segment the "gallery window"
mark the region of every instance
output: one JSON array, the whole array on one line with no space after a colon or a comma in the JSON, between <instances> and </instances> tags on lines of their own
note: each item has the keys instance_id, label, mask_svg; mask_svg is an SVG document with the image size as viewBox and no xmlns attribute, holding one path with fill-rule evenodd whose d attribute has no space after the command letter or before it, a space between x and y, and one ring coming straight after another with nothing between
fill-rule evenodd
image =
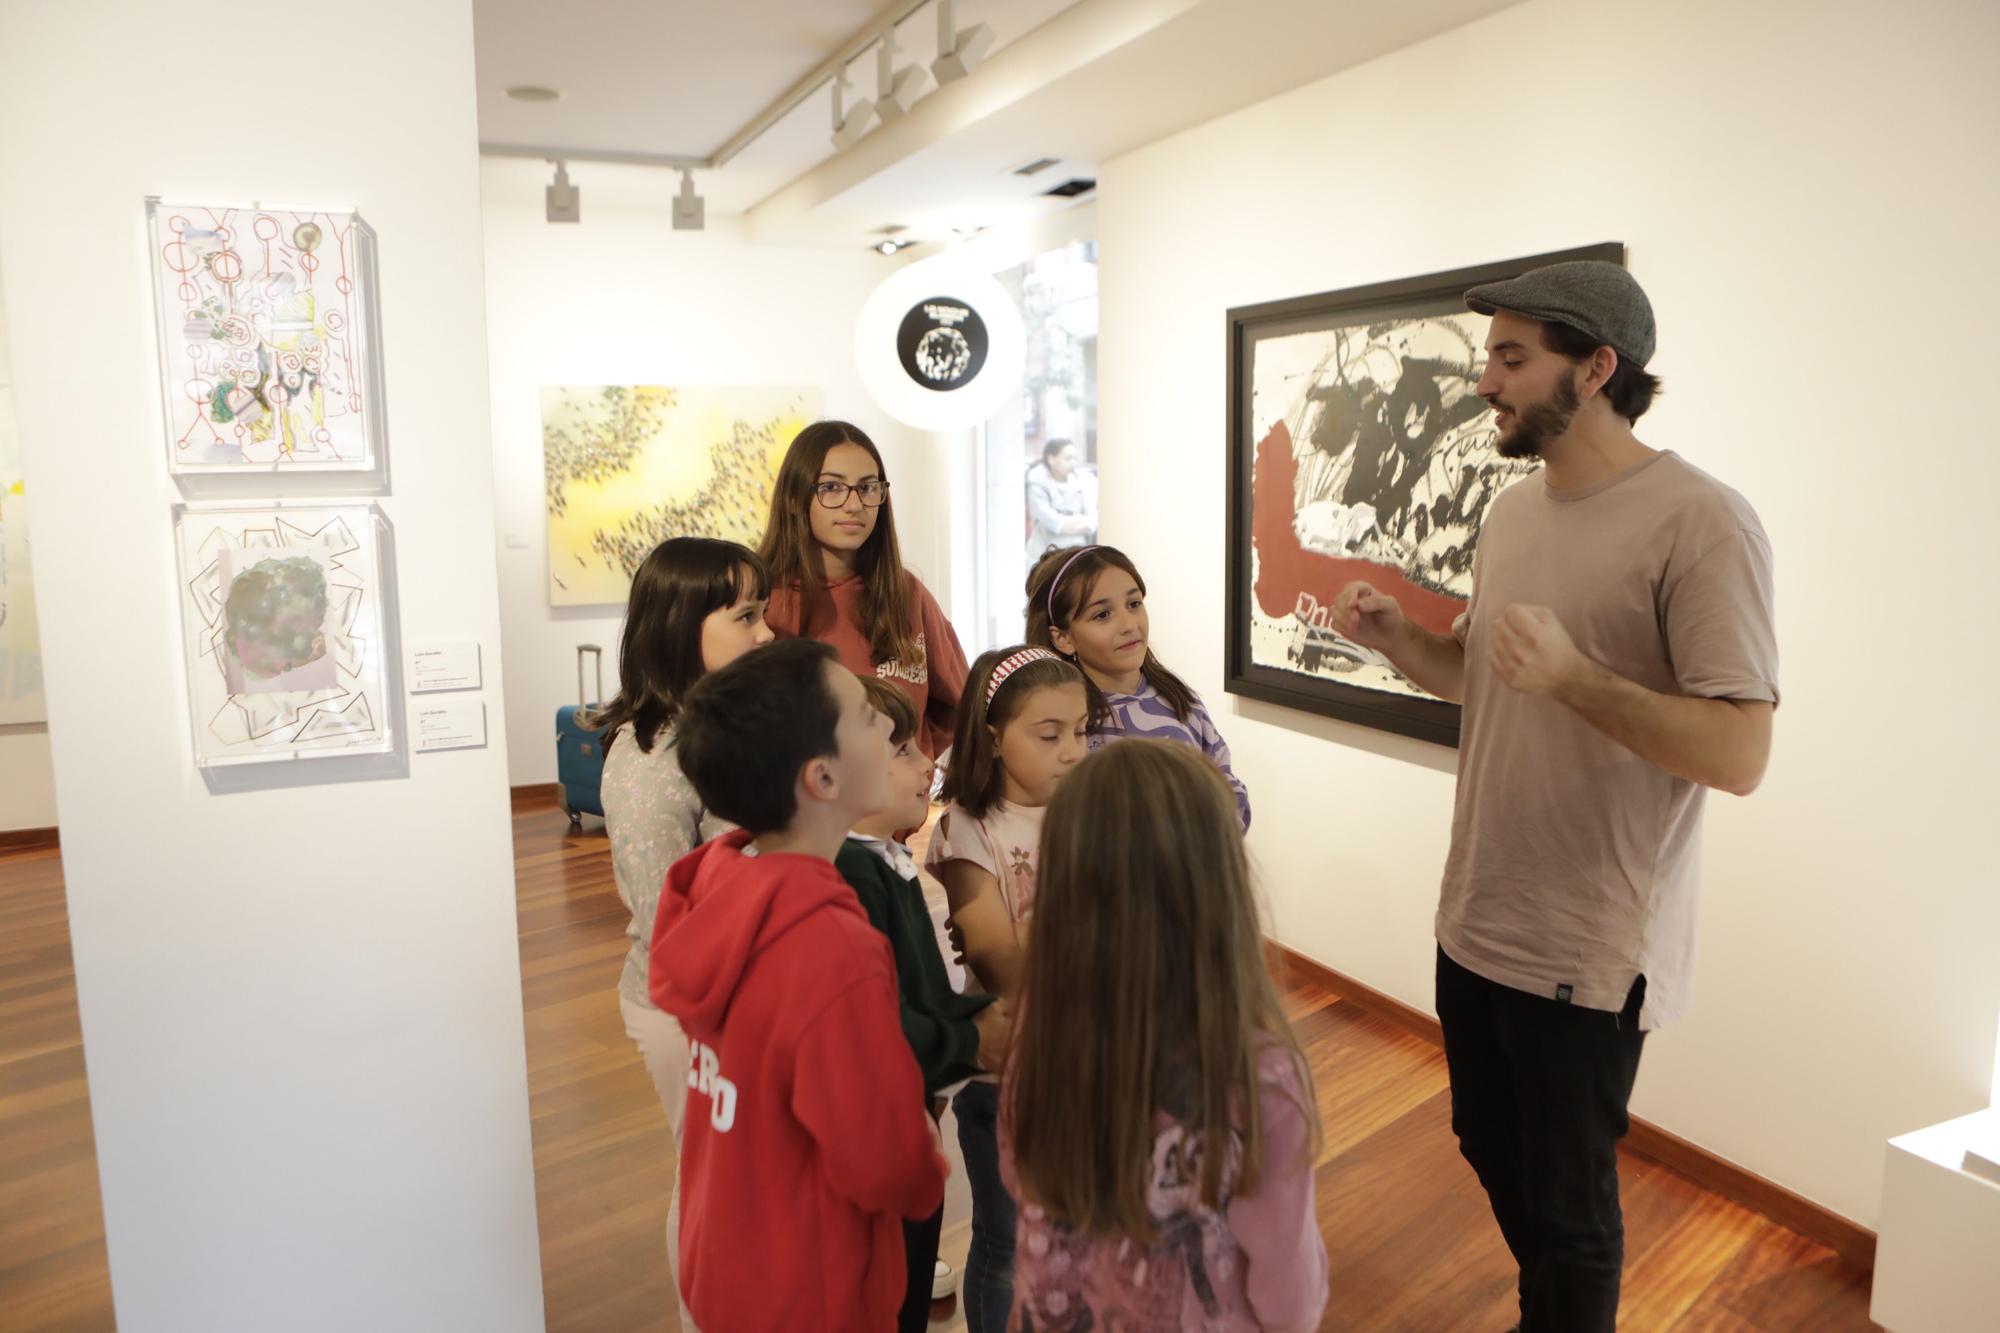
<instances>
[{"instance_id":1,"label":"gallery window","mask_svg":"<svg viewBox=\"0 0 2000 1333\"><path fill-rule=\"evenodd\" d=\"M1020 641L1024 630L1024 585L1033 561L1051 546L1075 546L1097 541L1098 516L1096 351L1098 320L1097 242L1079 241L1037 255L995 276L1020 304L1027 338L1022 391L981 428L975 501L979 536L975 546L977 611L967 648L972 653Z\"/></svg>"}]
</instances>

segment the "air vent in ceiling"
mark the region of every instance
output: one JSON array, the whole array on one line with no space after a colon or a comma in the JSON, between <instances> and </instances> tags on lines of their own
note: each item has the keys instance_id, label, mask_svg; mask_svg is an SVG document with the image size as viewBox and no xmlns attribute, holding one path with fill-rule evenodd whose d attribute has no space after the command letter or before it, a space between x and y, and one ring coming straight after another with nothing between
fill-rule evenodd
<instances>
[{"instance_id":1,"label":"air vent in ceiling","mask_svg":"<svg viewBox=\"0 0 2000 1333\"><path fill-rule=\"evenodd\" d=\"M1012 169L1011 174L1023 177L1031 177L1057 164L1059 159L1048 157L1042 157Z\"/></svg>"},{"instance_id":2,"label":"air vent in ceiling","mask_svg":"<svg viewBox=\"0 0 2000 1333\"><path fill-rule=\"evenodd\" d=\"M1047 196L1074 198L1095 190L1096 184L1095 179L1074 178L1043 192Z\"/></svg>"}]
</instances>

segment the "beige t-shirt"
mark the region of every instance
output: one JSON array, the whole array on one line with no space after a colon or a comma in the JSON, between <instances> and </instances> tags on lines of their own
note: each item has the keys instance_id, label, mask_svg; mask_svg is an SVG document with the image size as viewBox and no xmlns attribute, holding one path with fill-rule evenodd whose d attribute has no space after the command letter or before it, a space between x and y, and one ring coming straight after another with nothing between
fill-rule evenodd
<instances>
[{"instance_id":1,"label":"beige t-shirt","mask_svg":"<svg viewBox=\"0 0 2000 1333\"><path fill-rule=\"evenodd\" d=\"M1771 549L1755 513L1741 496L1668 451L1594 487L1560 493L1538 475L1517 483L1495 500L1480 537L1471 603L1454 628L1466 651L1457 799L1436 927L1439 944L1455 962L1500 985L1616 1013L1639 974L1648 980L1639 1026L1649 1030L1684 1015L1690 1004L1704 787L1670 775L1606 736L1552 697L1515 692L1494 674L1488 657L1491 627L1510 604L1552 608L1583 654L1656 693L1778 702Z\"/></svg>"},{"instance_id":2,"label":"beige t-shirt","mask_svg":"<svg viewBox=\"0 0 2000 1333\"><path fill-rule=\"evenodd\" d=\"M646 1008L655 1008L648 992L649 955L655 917L667 870L690 851L734 826L707 812L679 765L673 729L664 727L655 737L650 751L641 751L629 725L621 730L605 756L601 790L616 889L632 915L626 930L629 946L619 983L619 994Z\"/></svg>"}]
</instances>

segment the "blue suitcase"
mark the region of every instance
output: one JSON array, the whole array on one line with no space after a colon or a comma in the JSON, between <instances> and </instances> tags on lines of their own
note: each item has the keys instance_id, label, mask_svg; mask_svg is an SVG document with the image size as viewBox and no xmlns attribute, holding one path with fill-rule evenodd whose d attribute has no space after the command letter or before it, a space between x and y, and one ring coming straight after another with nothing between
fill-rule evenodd
<instances>
[{"instance_id":1,"label":"blue suitcase","mask_svg":"<svg viewBox=\"0 0 2000 1333\"><path fill-rule=\"evenodd\" d=\"M604 758L601 731L585 724L602 705L602 649L598 645L584 644L577 649L578 704L559 708L556 719L558 774L558 804L569 817L572 830L580 828L583 813L603 817L601 787ZM585 688L584 657L591 654L596 664L596 698L593 702Z\"/></svg>"}]
</instances>

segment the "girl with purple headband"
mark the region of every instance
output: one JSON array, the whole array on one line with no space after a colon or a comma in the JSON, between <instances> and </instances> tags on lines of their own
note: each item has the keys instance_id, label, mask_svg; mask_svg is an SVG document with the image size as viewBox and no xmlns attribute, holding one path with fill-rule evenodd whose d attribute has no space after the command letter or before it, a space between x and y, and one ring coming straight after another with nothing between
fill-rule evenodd
<instances>
[{"instance_id":1,"label":"girl with purple headband","mask_svg":"<svg viewBox=\"0 0 2000 1333\"><path fill-rule=\"evenodd\" d=\"M943 883L968 972L967 992L991 993L1009 1010L1016 995L1025 956L1026 919L1032 910L1043 812L1062 778L1086 753L1088 706L1085 680L1077 668L1047 649L1022 646L985 653L972 666L959 707L942 798L948 805L936 824L924 866ZM973 1205L972 1240L964 1275L965 1316L969 1333L1005 1333L1011 1304L1016 1216L1000 1174L997 1128L998 1085L990 1074L966 1084L952 1101Z\"/></svg>"},{"instance_id":2,"label":"girl with purple headband","mask_svg":"<svg viewBox=\"0 0 2000 1333\"><path fill-rule=\"evenodd\" d=\"M1242 827L1248 830L1252 813L1246 787L1233 771L1229 749L1198 695L1160 662L1150 649L1145 584L1131 560L1117 548L1093 544L1072 550L1051 550L1036 565L1027 582L1027 640L1075 662L1083 672L1090 703L1090 748L1094 750L1116 740L1138 737L1179 741L1199 748L1220 770L1234 794Z\"/></svg>"}]
</instances>

